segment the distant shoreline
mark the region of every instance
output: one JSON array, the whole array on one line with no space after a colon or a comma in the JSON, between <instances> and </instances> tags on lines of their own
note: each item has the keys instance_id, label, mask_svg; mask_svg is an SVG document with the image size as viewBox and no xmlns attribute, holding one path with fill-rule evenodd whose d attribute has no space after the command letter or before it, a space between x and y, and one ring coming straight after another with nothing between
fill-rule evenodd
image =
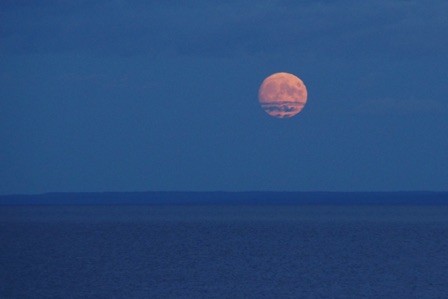
<instances>
[{"instance_id":1,"label":"distant shoreline","mask_svg":"<svg viewBox=\"0 0 448 299\"><path fill-rule=\"evenodd\" d=\"M214 204L219 205L223 204L242 205L271 205L275 204L286 205L399 205L448 205L448 192L416 191L386 192L272 192L265 191L229 192L220 191L212 192L188 192L150 191L148 192L90 192L82 193L59 192L29 195L23 194L0 195L0 205L185 205Z\"/></svg>"}]
</instances>

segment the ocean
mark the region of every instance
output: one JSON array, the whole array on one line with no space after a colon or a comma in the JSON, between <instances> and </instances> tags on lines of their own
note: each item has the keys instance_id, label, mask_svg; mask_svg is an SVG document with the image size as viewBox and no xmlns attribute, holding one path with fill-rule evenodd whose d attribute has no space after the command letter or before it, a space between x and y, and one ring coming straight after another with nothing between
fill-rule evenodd
<instances>
[{"instance_id":1,"label":"ocean","mask_svg":"<svg viewBox=\"0 0 448 299\"><path fill-rule=\"evenodd\" d=\"M448 206L400 206L248 205L165 205L131 206L122 205L74 206L63 205L59 206L0 206L0 298L34 299L41 298L342 298L448 298Z\"/></svg>"}]
</instances>

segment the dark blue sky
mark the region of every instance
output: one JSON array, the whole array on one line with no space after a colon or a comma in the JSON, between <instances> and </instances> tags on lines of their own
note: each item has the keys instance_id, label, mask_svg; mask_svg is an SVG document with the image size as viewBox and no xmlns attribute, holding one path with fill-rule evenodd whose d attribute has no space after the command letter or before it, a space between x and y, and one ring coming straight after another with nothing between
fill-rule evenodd
<instances>
[{"instance_id":1,"label":"dark blue sky","mask_svg":"<svg viewBox=\"0 0 448 299\"><path fill-rule=\"evenodd\" d=\"M37 193L54 191L239 190L338 191L448 190L448 18L448 2L444 0L424 1L377 0L373 1L125 1L2 0L0 6L0 193ZM276 119L268 116L259 106L257 96L259 86L265 77L279 71L292 73L301 78L308 88L308 103L300 114L291 119Z\"/></svg>"}]
</instances>

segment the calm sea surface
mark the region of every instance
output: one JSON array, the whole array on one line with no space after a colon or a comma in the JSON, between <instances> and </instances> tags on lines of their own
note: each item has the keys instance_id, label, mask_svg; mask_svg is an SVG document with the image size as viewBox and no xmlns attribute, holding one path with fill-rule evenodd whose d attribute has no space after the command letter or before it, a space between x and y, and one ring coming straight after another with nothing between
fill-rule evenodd
<instances>
[{"instance_id":1,"label":"calm sea surface","mask_svg":"<svg viewBox=\"0 0 448 299\"><path fill-rule=\"evenodd\" d=\"M0 298L233 298L448 298L448 206L338 206L71 206L0 206Z\"/></svg>"}]
</instances>

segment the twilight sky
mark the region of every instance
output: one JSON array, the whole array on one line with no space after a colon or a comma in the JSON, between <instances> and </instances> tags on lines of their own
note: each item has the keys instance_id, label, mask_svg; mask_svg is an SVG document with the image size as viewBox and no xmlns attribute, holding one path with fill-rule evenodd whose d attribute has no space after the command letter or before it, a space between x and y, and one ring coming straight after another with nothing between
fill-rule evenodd
<instances>
[{"instance_id":1,"label":"twilight sky","mask_svg":"<svg viewBox=\"0 0 448 299\"><path fill-rule=\"evenodd\" d=\"M363 191L427 190L448 191L448 18L448 0L389 0L279 1L253 0L224 1L69 0L2 0L0 6L0 194L63 191L95 191L208 190ZM290 119L276 119L269 116L260 108L257 97L258 89L264 78L275 72L290 72L301 78L308 88L308 103L299 115Z\"/></svg>"}]
</instances>

